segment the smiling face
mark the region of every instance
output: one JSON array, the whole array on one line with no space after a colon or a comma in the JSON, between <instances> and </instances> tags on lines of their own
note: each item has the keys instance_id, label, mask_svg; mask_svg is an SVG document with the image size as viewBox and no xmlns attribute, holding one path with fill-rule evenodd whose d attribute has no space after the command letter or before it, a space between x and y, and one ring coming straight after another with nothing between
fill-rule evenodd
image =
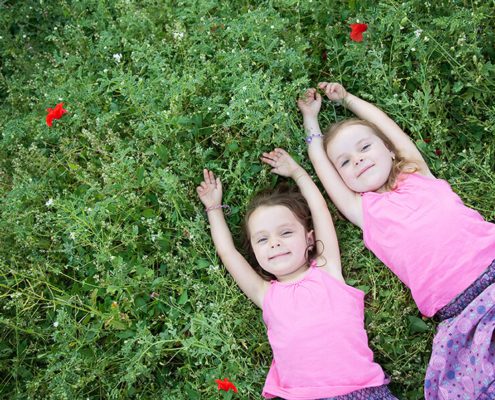
<instances>
[{"instance_id":1,"label":"smiling face","mask_svg":"<svg viewBox=\"0 0 495 400\"><path fill-rule=\"evenodd\" d=\"M392 170L394 153L387 148L384 143L373 131L370 127L357 124L352 125L344 126L328 144L327 149L327 155L340 175L345 184L352 190L359 193L373 191L382 192Z\"/></svg>"},{"instance_id":2,"label":"smiling face","mask_svg":"<svg viewBox=\"0 0 495 400\"><path fill-rule=\"evenodd\" d=\"M307 268L307 262L306 255L308 245L313 244L313 236L312 232L307 232L301 223L290 209L284 206L278 205L272 206L263 206L259 207L250 215L248 223L249 235L252 248L258 262L264 270L276 276L279 281L291 281L299 278Z\"/></svg>"}]
</instances>

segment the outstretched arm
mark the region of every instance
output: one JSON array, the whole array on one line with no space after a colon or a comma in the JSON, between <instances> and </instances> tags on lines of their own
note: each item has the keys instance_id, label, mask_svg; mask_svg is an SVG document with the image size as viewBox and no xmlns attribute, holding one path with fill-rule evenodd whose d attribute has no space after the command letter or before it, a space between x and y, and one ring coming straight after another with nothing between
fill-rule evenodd
<instances>
[{"instance_id":1,"label":"outstretched arm","mask_svg":"<svg viewBox=\"0 0 495 400\"><path fill-rule=\"evenodd\" d=\"M308 153L313 166L327 193L335 205L345 216L350 221L361 228L362 222L361 200L358 194L347 187L328 157L323 146L323 139L317 117L321 106L321 97L317 90L313 88L307 90L304 97L298 100L297 104L303 116L304 126L309 141L308 146Z\"/></svg>"},{"instance_id":2,"label":"outstretched arm","mask_svg":"<svg viewBox=\"0 0 495 400\"><path fill-rule=\"evenodd\" d=\"M326 203L318 188L309 175L302 167L298 165L286 151L277 147L276 149L268 153L263 153L262 161L272 166L271 172L287 177L291 177L297 184L301 193L307 201L310 209L313 222L318 258L324 264L324 268L333 276L337 279L344 281L341 270L341 265L339 248L336 234L332 219Z\"/></svg>"},{"instance_id":3,"label":"outstretched arm","mask_svg":"<svg viewBox=\"0 0 495 400\"><path fill-rule=\"evenodd\" d=\"M320 82L317 87L323 90L329 99L333 101L340 101L358 117L374 124L380 128L385 135L389 138L404 159L414 161L417 165L421 174L432 176L424 159L414 143L406 133L383 111L374 105L346 91L342 85L338 83L334 83Z\"/></svg>"},{"instance_id":4,"label":"outstretched arm","mask_svg":"<svg viewBox=\"0 0 495 400\"><path fill-rule=\"evenodd\" d=\"M235 247L231 234L224 217L223 210L220 206L222 201L222 187L220 179L215 177L213 173L204 168L204 180L197 188L197 192L200 199L206 208L208 216L212 238L217 252L225 266L243 292L261 309L264 294L268 285L253 269Z\"/></svg>"}]
</instances>

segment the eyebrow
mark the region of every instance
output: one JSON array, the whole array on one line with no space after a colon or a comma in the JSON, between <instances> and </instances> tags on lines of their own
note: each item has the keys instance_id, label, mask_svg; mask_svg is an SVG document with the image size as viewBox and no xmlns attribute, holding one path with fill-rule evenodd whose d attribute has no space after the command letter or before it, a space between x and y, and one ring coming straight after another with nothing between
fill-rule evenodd
<instances>
[{"instance_id":1,"label":"eyebrow","mask_svg":"<svg viewBox=\"0 0 495 400\"><path fill-rule=\"evenodd\" d=\"M291 223L285 223L277 227L277 229L285 229L289 228L294 229L294 225ZM251 235L251 238L255 238L259 236L264 234L266 232L265 230L261 230L261 231L256 232Z\"/></svg>"},{"instance_id":2,"label":"eyebrow","mask_svg":"<svg viewBox=\"0 0 495 400\"><path fill-rule=\"evenodd\" d=\"M356 146L360 145L363 142L369 140L369 137L367 137L360 139L357 143L356 141ZM340 154L336 159L336 161L338 161L343 157L347 155L347 153L342 153L344 154Z\"/></svg>"}]
</instances>

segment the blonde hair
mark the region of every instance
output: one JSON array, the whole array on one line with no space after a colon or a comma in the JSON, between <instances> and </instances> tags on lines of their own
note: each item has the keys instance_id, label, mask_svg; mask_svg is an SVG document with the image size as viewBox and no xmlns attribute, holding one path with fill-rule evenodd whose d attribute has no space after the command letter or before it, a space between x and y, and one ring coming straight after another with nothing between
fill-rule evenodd
<instances>
[{"instance_id":1,"label":"blonde hair","mask_svg":"<svg viewBox=\"0 0 495 400\"><path fill-rule=\"evenodd\" d=\"M387 191L394 189L397 183L397 179L401 173L411 173L416 172L419 168L416 162L404 158L389 138L374 124L368 121L355 118L340 121L331 125L325 134L323 142L325 151L327 151L328 147L332 141L342 129L349 126L358 125L369 127L372 131L385 145L395 156L392 161L392 167L388 178L383 188Z\"/></svg>"}]
</instances>

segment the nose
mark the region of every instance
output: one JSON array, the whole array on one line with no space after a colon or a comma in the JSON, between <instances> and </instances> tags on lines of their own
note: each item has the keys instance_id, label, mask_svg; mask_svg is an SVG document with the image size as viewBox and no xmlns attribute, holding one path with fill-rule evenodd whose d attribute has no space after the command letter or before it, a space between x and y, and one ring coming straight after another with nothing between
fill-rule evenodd
<instances>
[{"instance_id":1,"label":"nose","mask_svg":"<svg viewBox=\"0 0 495 400\"><path fill-rule=\"evenodd\" d=\"M270 242L271 249L272 248L279 247L280 245L280 244L277 240L273 239Z\"/></svg>"},{"instance_id":2,"label":"nose","mask_svg":"<svg viewBox=\"0 0 495 400\"><path fill-rule=\"evenodd\" d=\"M363 159L362 157L358 157L354 159L354 163L356 166L360 164L362 161L363 163Z\"/></svg>"}]
</instances>

